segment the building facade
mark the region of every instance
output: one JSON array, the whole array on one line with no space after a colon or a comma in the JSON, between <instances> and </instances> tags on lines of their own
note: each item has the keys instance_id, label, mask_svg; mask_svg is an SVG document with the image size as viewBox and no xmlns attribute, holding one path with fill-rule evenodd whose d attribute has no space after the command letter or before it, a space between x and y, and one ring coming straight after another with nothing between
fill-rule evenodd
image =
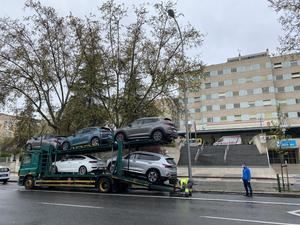
<instances>
[{"instance_id":1,"label":"building facade","mask_svg":"<svg viewBox=\"0 0 300 225\"><path fill-rule=\"evenodd\" d=\"M189 120L195 126L197 131L205 131L238 129L242 128L261 129L268 128L273 124L278 122L278 114L284 115L284 126L291 128L296 127L300 127L300 54L294 54L279 56L270 56L267 49L266 52L230 58L224 63L207 66L204 74L205 78L199 91L187 93L188 101ZM180 130L185 131L184 120L180 120Z\"/></svg>"},{"instance_id":2,"label":"building facade","mask_svg":"<svg viewBox=\"0 0 300 225\"><path fill-rule=\"evenodd\" d=\"M16 116L9 115L1 113L0 114L0 140L4 138L9 138L14 137L15 126L16 124Z\"/></svg>"}]
</instances>

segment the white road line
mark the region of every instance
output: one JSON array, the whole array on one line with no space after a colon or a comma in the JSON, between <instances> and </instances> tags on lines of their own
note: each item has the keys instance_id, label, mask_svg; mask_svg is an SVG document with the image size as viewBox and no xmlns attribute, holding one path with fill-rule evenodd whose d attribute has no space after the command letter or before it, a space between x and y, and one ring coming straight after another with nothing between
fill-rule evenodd
<instances>
[{"instance_id":1,"label":"white road line","mask_svg":"<svg viewBox=\"0 0 300 225\"><path fill-rule=\"evenodd\" d=\"M292 211L288 211L288 213L296 216L300 216L300 209L298 210Z\"/></svg>"},{"instance_id":2,"label":"white road line","mask_svg":"<svg viewBox=\"0 0 300 225\"><path fill-rule=\"evenodd\" d=\"M283 223L270 221L266 221L252 220L243 219L233 218L220 217L206 216L199 216L202 218L212 219L221 220L234 221L245 222L252 223L265 224L282 225L300 225L300 224Z\"/></svg>"},{"instance_id":3,"label":"white road line","mask_svg":"<svg viewBox=\"0 0 300 225\"><path fill-rule=\"evenodd\" d=\"M184 197L164 196L144 195L129 194L105 193L106 194L87 192L81 192L63 191L59 191L39 190L19 190L22 192L30 192L28 191L35 192L46 192L53 193L68 194L72 193L75 194L94 195L113 196L124 197L145 198L169 199L189 200L208 201L224 202L237 203L250 203L254 204L273 205L277 205L296 206L300 206L300 203L279 202L264 201L244 200L230 199L210 198L204 198L190 197L188 198Z\"/></svg>"},{"instance_id":4,"label":"white road line","mask_svg":"<svg viewBox=\"0 0 300 225\"><path fill-rule=\"evenodd\" d=\"M78 205L68 204L56 203L42 202L38 202L41 204L46 205L61 206L71 207L86 208L99 209L103 209L104 207L91 206L85 205Z\"/></svg>"}]
</instances>

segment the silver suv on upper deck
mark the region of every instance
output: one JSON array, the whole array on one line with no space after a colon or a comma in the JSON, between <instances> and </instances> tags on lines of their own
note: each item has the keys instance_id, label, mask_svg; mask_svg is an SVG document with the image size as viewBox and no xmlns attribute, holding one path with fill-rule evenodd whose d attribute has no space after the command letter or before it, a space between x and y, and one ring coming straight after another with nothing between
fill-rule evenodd
<instances>
[{"instance_id":1,"label":"silver suv on upper deck","mask_svg":"<svg viewBox=\"0 0 300 225\"><path fill-rule=\"evenodd\" d=\"M127 126L116 130L115 133L115 140L127 140L132 139L151 138L155 141L171 141L176 138L178 137L177 131L175 125L172 121L172 120L168 118L156 117L143 117L145 118L140 118L134 121Z\"/></svg>"}]
</instances>

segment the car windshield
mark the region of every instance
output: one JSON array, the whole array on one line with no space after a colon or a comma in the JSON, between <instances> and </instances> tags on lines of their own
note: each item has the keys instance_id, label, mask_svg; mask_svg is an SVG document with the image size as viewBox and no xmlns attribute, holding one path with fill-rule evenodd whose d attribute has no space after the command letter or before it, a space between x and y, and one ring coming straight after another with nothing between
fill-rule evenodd
<instances>
[{"instance_id":1,"label":"car windshield","mask_svg":"<svg viewBox=\"0 0 300 225\"><path fill-rule=\"evenodd\" d=\"M0 168L0 172L8 172L10 170L7 168Z\"/></svg>"}]
</instances>

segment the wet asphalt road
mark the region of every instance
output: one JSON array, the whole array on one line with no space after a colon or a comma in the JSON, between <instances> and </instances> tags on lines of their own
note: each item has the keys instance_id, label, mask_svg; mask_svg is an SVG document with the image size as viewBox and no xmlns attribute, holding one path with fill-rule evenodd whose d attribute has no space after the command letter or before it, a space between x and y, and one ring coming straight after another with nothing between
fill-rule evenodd
<instances>
[{"instance_id":1,"label":"wet asphalt road","mask_svg":"<svg viewBox=\"0 0 300 225\"><path fill-rule=\"evenodd\" d=\"M217 224L221 225L256 224L269 224L286 225L296 224L300 225L300 199L294 198L264 197L259 197L255 196L251 199L243 196L235 195L221 195L194 193L193 197L188 199L179 197L171 197L167 194L141 191L137 191L127 194L101 194L94 192L80 192L56 190L38 190L28 191L14 183L9 183L5 185L0 184L0 225L95 225L175 225L188 224L213 225Z\"/></svg>"}]
</instances>

